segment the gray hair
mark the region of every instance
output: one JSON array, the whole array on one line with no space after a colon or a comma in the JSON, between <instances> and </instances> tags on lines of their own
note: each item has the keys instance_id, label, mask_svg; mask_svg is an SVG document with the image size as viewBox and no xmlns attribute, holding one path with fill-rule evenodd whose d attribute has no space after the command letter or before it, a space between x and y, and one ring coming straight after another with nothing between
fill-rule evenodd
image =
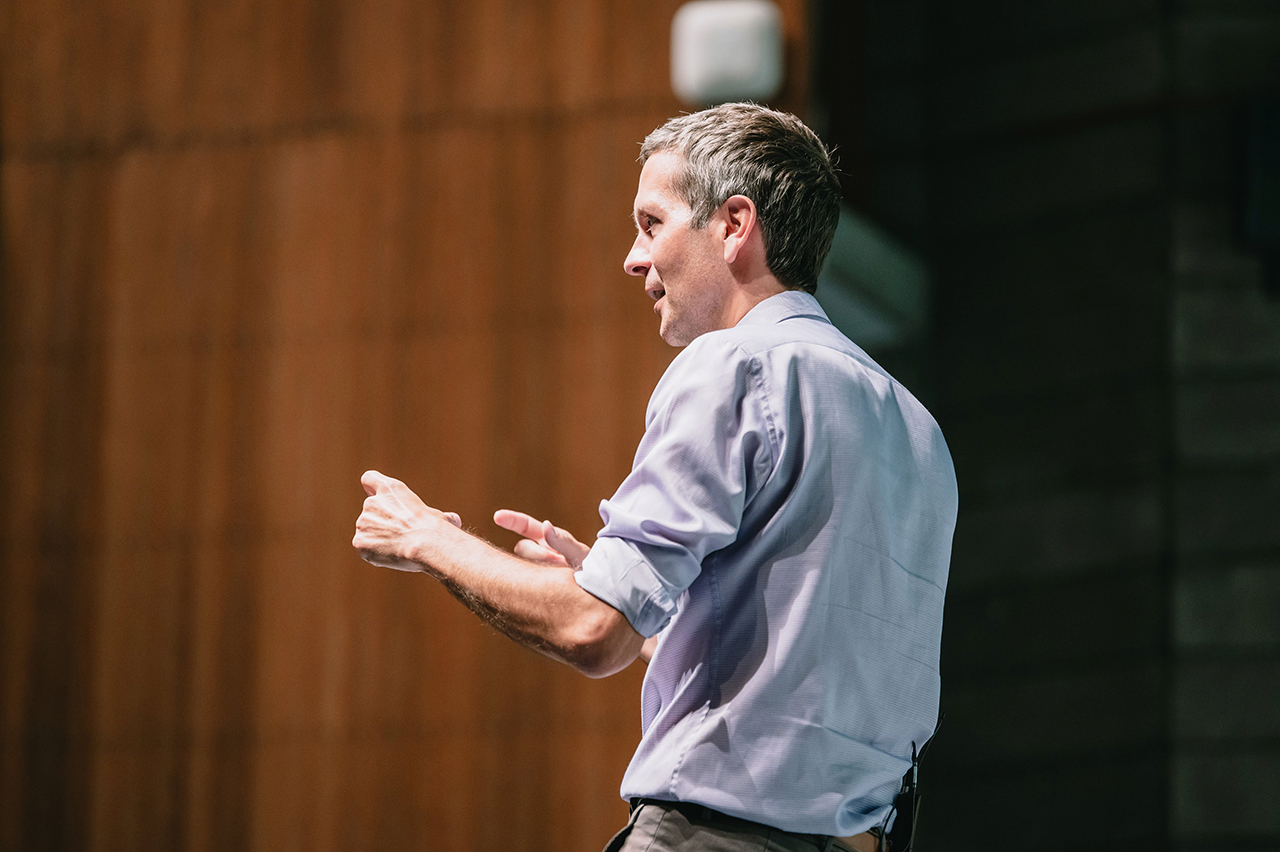
<instances>
[{"instance_id":1,"label":"gray hair","mask_svg":"<svg viewBox=\"0 0 1280 852\"><path fill-rule=\"evenodd\" d=\"M769 270L784 287L814 293L819 272L831 246L839 216L840 186L829 150L813 132L793 115L750 103L730 103L670 119L647 136L641 146L640 162L665 150L681 155L683 162L671 188L693 211L692 227L703 228L720 205L733 195L745 195L756 204Z\"/></svg>"}]
</instances>

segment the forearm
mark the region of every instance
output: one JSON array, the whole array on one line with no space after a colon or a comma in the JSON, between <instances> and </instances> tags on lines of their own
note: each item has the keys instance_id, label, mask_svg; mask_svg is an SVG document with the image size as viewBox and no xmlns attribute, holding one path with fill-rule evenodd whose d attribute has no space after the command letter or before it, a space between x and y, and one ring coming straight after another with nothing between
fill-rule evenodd
<instances>
[{"instance_id":1,"label":"forearm","mask_svg":"<svg viewBox=\"0 0 1280 852\"><path fill-rule=\"evenodd\" d=\"M568 664L591 677L602 677L628 666L639 654L643 640L619 611L577 586L571 569L532 562L510 555L461 530L458 518L427 506L402 482L371 470L360 478L368 496L357 522L352 544L367 562L400 570L423 571L437 578L460 600L487 621L517 641Z\"/></svg>"},{"instance_id":2,"label":"forearm","mask_svg":"<svg viewBox=\"0 0 1280 852\"><path fill-rule=\"evenodd\" d=\"M573 569L530 562L507 553L447 523L434 523L415 538L408 554L411 560L433 576L472 611L515 641L567 664L592 677L603 677L629 665L640 652L643 640L617 610L584 591L573 579Z\"/></svg>"}]
</instances>

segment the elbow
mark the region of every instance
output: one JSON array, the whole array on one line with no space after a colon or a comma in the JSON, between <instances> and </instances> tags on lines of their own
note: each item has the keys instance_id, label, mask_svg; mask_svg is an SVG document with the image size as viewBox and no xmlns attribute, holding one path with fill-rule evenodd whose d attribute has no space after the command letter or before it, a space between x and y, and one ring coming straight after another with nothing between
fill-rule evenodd
<instances>
[{"instance_id":1,"label":"elbow","mask_svg":"<svg viewBox=\"0 0 1280 852\"><path fill-rule=\"evenodd\" d=\"M614 674L630 665L638 657L644 641L622 614L609 605L601 603L575 621L564 644L564 661L589 678L600 679Z\"/></svg>"}]
</instances>

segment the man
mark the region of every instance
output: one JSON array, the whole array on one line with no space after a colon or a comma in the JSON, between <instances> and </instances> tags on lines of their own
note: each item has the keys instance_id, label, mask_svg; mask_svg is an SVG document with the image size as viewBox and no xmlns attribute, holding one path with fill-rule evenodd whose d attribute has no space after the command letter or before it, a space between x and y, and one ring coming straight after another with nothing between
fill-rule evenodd
<instances>
[{"instance_id":1,"label":"man","mask_svg":"<svg viewBox=\"0 0 1280 852\"><path fill-rule=\"evenodd\" d=\"M827 149L797 118L750 104L729 104L671 120L645 139L634 216L638 232L624 268L645 280L666 343L683 348L653 392L632 472L601 510L604 526L590 549L550 523L504 509L494 520L524 536L513 557L461 531L458 518L427 507L401 483L371 471L362 480L368 495L353 544L375 565L429 572L482 617L513 638L595 677L610 675L642 656L649 664L642 692L643 739L624 777L621 794L633 804L632 819L609 847L626 850L875 848L914 748L929 738L937 712L942 607L956 510L955 472L937 424L910 394L830 324L812 294L838 218L839 188Z\"/></svg>"}]
</instances>

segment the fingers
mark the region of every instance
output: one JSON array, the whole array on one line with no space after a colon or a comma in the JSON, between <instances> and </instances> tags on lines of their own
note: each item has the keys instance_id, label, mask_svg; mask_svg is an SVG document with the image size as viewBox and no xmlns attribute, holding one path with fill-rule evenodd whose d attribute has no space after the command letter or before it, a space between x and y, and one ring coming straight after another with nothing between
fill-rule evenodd
<instances>
[{"instance_id":1,"label":"fingers","mask_svg":"<svg viewBox=\"0 0 1280 852\"><path fill-rule=\"evenodd\" d=\"M566 531L554 526L550 520L543 522L541 530L543 539L552 547L559 551L561 545L570 545L578 543L576 539Z\"/></svg>"},{"instance_id":2,"label":"fingers","mask_svg":"<svg viewBox=\"0 0 1280 852\"><path fill-rule=\"evenodd\" d=\"M462 528L462 522L460 517L461 516L454 512L443 512L442 514L444 518L460 529Z\"/></svg>"},{"instance_id":3,"label":"fingers","mask_svg":"<svg viewBox=\"0 0 1280 852\"><path fill-rule=\"evenodd\" d=\"M503 509L494 513L494 521L497 525L524 537L540 541L542 540L542 522L525 513Z\"/></svg>"},{"instance_id":4,"label":"fingers","mask_svg":"<svg viewBox=\"0 0 1280 852\"><path fill-rule=\"evenodd\" d=\"M494 520L497 525L523 536L524 540L516 545L515 552L518 556L536 561L554 563L579 568L589 550L588 546L580 542L571 534L548 521L540 521L525 513L504 509L495 513Z\"/></svg>"},{"instance_id":5,"label":"fingers","mask_svg":"<svg viewBox=\"0 0 1280 852\"><path fill-rule=\"evenodd\" d=\"M520 558L536 562L563 566L567 565L565 559L558 553L537 542L526 538L517 543L513 551Z\"/></svg>"},{"instance_id":6,"label":"fingers","mask_svg":"<svg viewBox=\"0 0 1280 852\"><path fill-rule=\"evenodd\" d=\"M578 540L568 532L553 525L549 520L543 523L542 533L547 546L553 549L564 557L567 563L576 568L580 567L590 548Z\"/></svg>"}]
</instances>

